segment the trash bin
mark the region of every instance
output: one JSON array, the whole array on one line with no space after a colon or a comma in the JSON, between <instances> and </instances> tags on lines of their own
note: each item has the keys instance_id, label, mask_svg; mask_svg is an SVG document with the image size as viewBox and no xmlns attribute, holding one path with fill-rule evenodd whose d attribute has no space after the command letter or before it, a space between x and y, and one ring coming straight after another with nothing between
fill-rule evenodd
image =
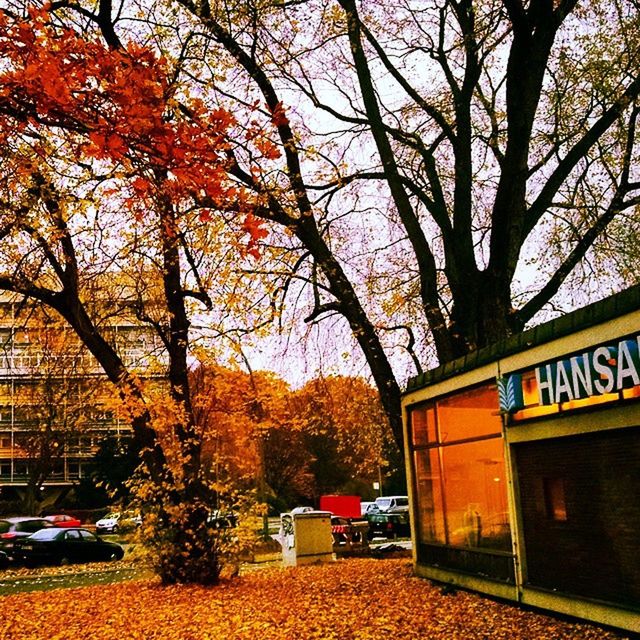
<instances>
[{"instance_id":1,"label":"trash bin","mask_svg":"<svg viewBox=\"0 0 640 640\"><path fill-rule=\"evenodd\" d=\"M294 512L281 514L280 530L279 537L282 547L283 563L286 567L319 562L333 561L333 542L331 530L331 512L309 510L302 512Z\"/></svg>"}]
</instances>

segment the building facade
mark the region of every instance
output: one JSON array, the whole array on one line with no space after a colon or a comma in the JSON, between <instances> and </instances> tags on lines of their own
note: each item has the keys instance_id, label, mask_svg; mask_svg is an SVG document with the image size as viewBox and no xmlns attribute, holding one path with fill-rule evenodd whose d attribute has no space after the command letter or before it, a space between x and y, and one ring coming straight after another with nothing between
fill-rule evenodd
<instances>
[{"instance_id":1,"label":"building facade","mask_svg":"<svg viewBox=\"0 0 640 640\"><path fill-rule=\"evenodd\" d=\"M406 457L413 512L414 564L419 575L527 604L633 631L640 630L640 352L640 287L636 287L410 380L403 402L406 433Z\"/></svg>"},{"instance_id":2,"label":"building facade","mask_svg":"<svg viewBox=\"0 0 640 640\"><path fill-rule=\"evenodd\" d=\"M111 436L121 437L129 434L129 424L118 417L116 391L95 360L80 343L72 331L41 308L34 308L15 296L3 295L0 299L0 500L12 502L22 500L30 482L41 485L40 496L46 506L63 496L88 473L91 461L102 441ZM142 377L163 378L163 352L151 331L130 319L121 317L117 320L110 320L107 334L128 367Z\"/></svg>"}]
</instances>

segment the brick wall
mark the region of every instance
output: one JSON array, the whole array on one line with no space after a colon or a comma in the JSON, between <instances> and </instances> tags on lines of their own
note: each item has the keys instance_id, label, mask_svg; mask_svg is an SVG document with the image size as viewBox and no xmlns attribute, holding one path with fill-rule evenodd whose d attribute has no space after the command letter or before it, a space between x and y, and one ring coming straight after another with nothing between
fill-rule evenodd
<instances>
[{"instance_id":1,"label":"brick wall","mask_svg":"<svg viewBox=\"0 0 640 640\"><path fill-rule=\"evenodd\" d=\"M519 484L527 567L527 584L639 608L640 608L640 428L635 428L514 445Z\"/></svg>"}]
</instances>

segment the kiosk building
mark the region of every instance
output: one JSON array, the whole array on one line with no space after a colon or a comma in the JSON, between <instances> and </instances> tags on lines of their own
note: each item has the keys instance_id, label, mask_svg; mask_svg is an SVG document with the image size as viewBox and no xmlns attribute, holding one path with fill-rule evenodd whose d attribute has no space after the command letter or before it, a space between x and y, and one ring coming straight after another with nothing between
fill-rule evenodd
<instances>
[{"instance_id":1,"label":"kiosk building","mask_svg":"<svg viewBox=\"0 0 640 640\"><path fill-rule=\"evenodd\" d=\"M635 287L411 379L403 399L407 468L413 513L414 564L418 575L526 604L633 631L640 631L640 287Z\"/></svg>"}]
</instances>

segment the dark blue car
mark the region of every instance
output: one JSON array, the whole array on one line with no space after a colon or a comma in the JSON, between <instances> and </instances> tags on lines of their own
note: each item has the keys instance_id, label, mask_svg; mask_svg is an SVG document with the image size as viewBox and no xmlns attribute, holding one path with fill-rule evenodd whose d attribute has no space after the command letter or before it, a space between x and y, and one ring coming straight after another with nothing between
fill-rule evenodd
<instances>
[{"instance_id":1,"label":"dark blue car","mask_svg":"<svg viewBox=\"0 0 640 640\"><path fill-rule=\"evenodd\" d=\"M120 545L105 541L87 529L79 528L54 528L43 529L17 542L14 551L14 557L18 560L30 565L41 563L48 563L63 564L118 560L124 556L124 550Z\"/></svg>"}]
</instances>

